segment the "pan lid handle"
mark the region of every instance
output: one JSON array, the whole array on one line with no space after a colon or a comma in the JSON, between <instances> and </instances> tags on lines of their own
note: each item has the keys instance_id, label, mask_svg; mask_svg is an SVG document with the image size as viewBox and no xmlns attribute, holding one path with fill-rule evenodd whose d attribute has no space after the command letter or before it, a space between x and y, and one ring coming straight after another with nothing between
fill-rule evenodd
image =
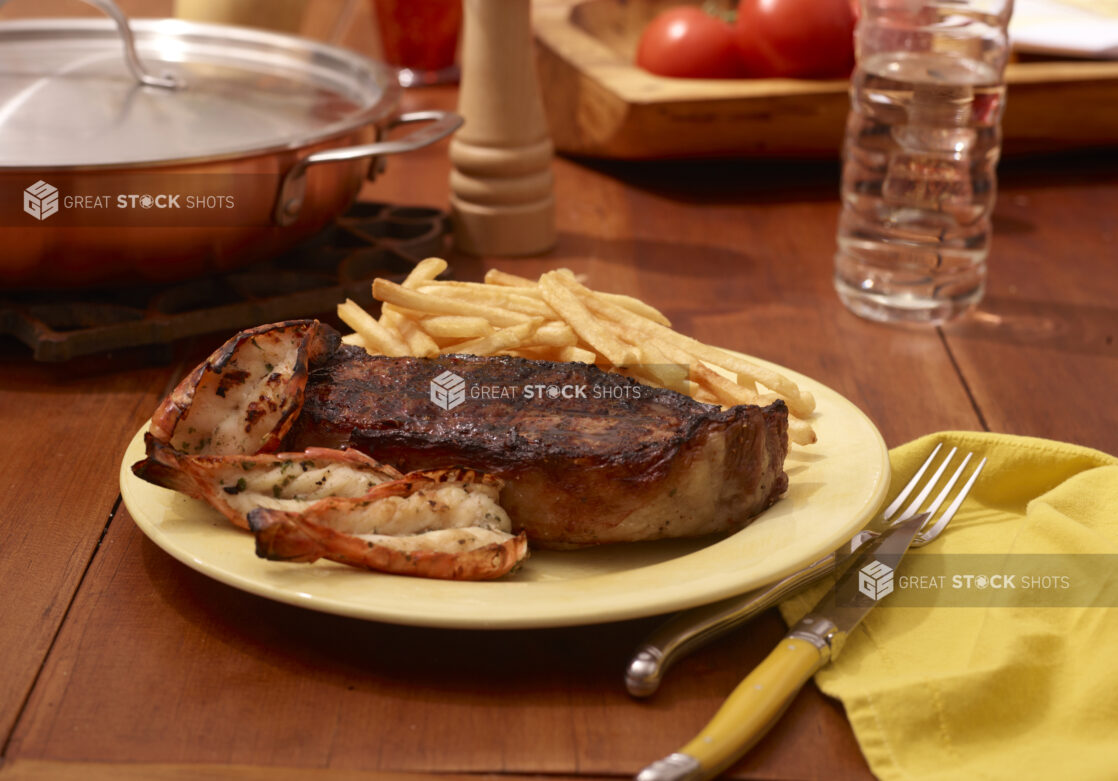
<instances>
[{"instance_id":1,"label":"pan lid handle","mask_svg":"<svg viewBox=\"0 0 1118 781\"><path fill-rule=\"evenodd\" d=\"M448 136L460 127L464 121L460 115L450 112L435 110L426 110L401 114L388 124L393 127L406 124L429 122L426 126L401 138L378 142L366 145L325 150L308 155L296 162L283 178L273 215L276 224L286 226L295 222L304 203L306 192L306 172L308 167L323 163L347 161L363 158L413 151L431 144Z\"/></svg>"},{"instance_id":2,"label":"pan lid handle","mask_svg":"<svg viewBox=\"0 0 1118 781\"><path fill-rule=\"evenodd\" d=\"M169 89L181 89L186 85L172 74L165 74L161 76L153 76L145 68L136 51L135 40L128 19L113 0L83 0L88 4L102 11L114 21L119 31L124 47L125 60L130 71L140 84L147 86ZM11 0L0 0L0 8L7 4Z\"/></svg>"}]
</instances>

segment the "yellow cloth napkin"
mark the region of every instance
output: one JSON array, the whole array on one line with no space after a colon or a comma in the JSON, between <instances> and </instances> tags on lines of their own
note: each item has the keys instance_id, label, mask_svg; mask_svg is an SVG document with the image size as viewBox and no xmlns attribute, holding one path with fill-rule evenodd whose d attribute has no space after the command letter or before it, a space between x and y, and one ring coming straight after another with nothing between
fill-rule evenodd
<instances>
[{"instance_id":1,"label":"yellow cloth napkin","mask_svg":"<svg viewBox=\"0 0 1118 781\"><path fill-rule=\"evenodd\" d=\"M999 603L975 606L979 592L944 589L935 605L890 607L890 600L906 601L898 589L870 614L849 639L838 659L815 675L820 690L841 700L872 771L881 781L908 780L1052 779L1113 781L1118 778L1118 608L1113 564L1108 579L1097 563L1118 560L1118 458L1091 449L1039 439L967 432L948 432L925 437L890 452L894 476L890 501L938 441L987 456L988 465L944 535L904 559L894 577L903 576L918 554L938 563L931 571L951 571L954 563L970 561L972 554L1001 555L1009 572L1015 563L1043 558L1063 568L1076 589L1073 606L1036 607L1041 591L1018 588L998 593ZM794 623L817 601L827 586L822 585L781 605L784 620ZM1078 562L1089 560L1093 566L1076 569ZM1109 581L1084 584L1084 578Z\"/></svg>"}]
</instances>

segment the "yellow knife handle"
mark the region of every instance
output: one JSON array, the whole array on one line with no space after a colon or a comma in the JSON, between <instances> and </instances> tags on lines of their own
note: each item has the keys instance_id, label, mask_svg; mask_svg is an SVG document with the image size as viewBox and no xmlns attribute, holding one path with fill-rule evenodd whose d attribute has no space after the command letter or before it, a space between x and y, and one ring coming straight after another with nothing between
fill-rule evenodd
<instances>
[{"instance_id":1,"label":"yellow knife handle","mask_svg":"<svg viewBox=\"0 0 1118 781\"><path fill-rule=\"evenodd\" d=\"M797 637L786 637L734 690L704 729L679 752L696 760L701 768L700 778L711 778L727 768L761 739L780 716L802 686L825 661L824 655L816 645Z\"/></svg>"}]
</instances>

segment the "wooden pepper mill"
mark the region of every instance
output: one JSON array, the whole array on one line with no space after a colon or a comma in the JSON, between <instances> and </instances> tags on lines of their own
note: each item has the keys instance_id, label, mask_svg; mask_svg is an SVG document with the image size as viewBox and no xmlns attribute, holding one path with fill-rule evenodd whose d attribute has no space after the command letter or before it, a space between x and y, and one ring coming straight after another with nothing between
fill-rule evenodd
<instances>
[{"instance_id":1,"label":"wooden pepper mill","mask_svg":"<svg viewBox=\"0 0 1118 781\"><path fill-rule=\"evenodd\" d=\"M511 256L539 254L551 248L556 240L553 174L551 170L553 152L536 73L530 17L530 0L463 0L464 11L459 112L466 120L451 142L449 153L453 167L450 182L455 245L464 252L479 255Z\"/></svg>"}]
</instances>

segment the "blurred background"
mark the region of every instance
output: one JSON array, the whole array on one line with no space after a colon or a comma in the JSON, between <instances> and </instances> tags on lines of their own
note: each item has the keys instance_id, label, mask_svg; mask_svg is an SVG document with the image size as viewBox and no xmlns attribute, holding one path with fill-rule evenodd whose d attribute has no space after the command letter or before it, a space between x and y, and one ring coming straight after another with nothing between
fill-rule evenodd
<instances>
[{"instance_id":1,"label":"blurred background","mask_svg":"<svg viewBox=\"0 0 1118 781\"><path fill-rule=\"evenodd\" d=\"M307 0L298 31L303 35L320 40L327 40L333 35L344 12L350 19L341 25L343 36L338 43L378 58L381 52L372 0ZM64 15L98 17L103 15L93 7L79 0L13 0L0 11L0 19ZM126 15L138 17L168 17L174 15L176 0L117 0L117 4ZM211 5L213 0L177 0L186 11L201 4ZM269 0L275 5L278 0Z\"/></svg>"}]
</instances>

